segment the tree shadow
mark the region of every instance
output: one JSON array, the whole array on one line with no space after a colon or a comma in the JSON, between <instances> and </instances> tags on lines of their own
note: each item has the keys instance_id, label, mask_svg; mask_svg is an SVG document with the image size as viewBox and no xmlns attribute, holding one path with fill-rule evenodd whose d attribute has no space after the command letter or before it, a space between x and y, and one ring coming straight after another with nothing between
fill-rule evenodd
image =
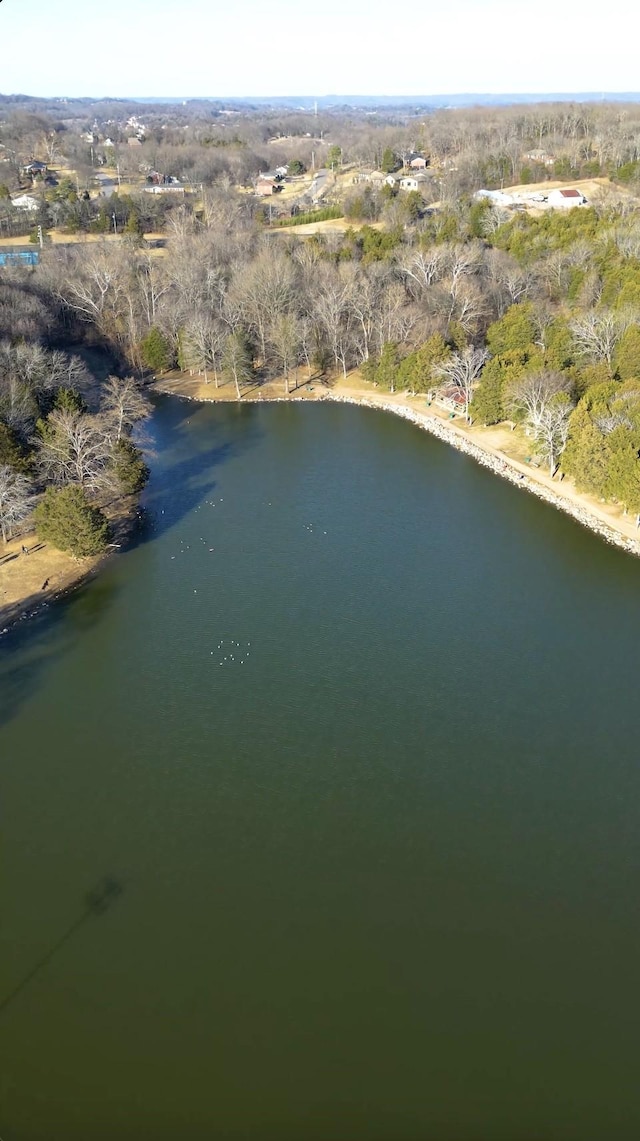
<instances>
[{"instance_id":1,"label":"tree shadow","mask_svg":"<svg viewBox=\"0 0 640 1141\"><path fill-rule=\"evenodd\" d=\"M99 571L90 573L83 582L72 587L65 594L43 601L41 593L35 593L18 603L0 609L0 727L9 722L17 713L24 701L32 696L41 676L67 653L77 635L94 624L113 604L120 587L111 575L108 579L95 577Z\"/></svg>"},{"instance_id":2,"label":"tree shadow","mask_svg":"<svg viewBox=\"0 0 640 1141\"><path fill-rule=\"evenodd\" d=\"M215 405L189 404L171 397L159 397L153 426L153 460L150 480L142 497L135 527L128 545L130 549L159 537L177 524L211 496L217 487L216 473L221 466L256 446L263 434L257 420L258 406L252 403ZM187 434L188 454L176 455L176 434ZM211 441L211 424L215 414L219 419L216 427L224 438L218 443ZM209 422L193 423L197 416L206 407ZM237 427L241 419L241 432Z\"/></svg>"},{"instance_id":3,"label":"tree shadow","mask_svg":"<svg viewBox=\"0 0 640 1141\"><path fill-rule=\"evenodd\" d=\"M46 966L51 962L54 957L89 920L104 914L124 890L124 884L113 876L109 875L104 877L84 896L83 909L76 919L33 965L30 969L9 992L0 998L0 1015L4 1014L8 1008Z\"/></svg>"}]
</instances>

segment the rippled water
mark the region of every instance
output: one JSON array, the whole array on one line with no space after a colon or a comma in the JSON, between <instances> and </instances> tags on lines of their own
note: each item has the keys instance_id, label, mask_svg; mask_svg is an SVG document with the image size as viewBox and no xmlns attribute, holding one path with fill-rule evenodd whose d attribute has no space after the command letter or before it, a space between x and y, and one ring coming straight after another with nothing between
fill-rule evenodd
<instances>
[{"instance_id":1,"label":"rippled water","mask_svg":"<svg viewBox=\"0 0 640 1141\"><path fill-rule=\"evenodd\" d=\"M636 694L640 619L640 564L406 423L380 413L340 406L201 407L166 401L158 405L148 524L136 543L94 582L40 621L0 643L0 760L4 838L0 1013L0 1135L4 1141L223 1139L273 1141L447 1141L632 1138L640 1129L636 1070L640 781Z\"/></svg>"}]
</instances>

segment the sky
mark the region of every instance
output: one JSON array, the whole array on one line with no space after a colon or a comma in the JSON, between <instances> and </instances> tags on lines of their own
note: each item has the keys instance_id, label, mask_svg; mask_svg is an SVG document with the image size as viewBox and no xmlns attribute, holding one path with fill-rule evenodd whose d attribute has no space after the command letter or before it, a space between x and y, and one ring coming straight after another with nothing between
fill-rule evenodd
<instances>
[{"instance_id":1,"label":"sky","mask_svg":"<svg viewBox=\"0 0 640 1141\"><path fill-rule=\"evenodd\" d=\"M358 94L412 95L466 93L618 92L640 90L637 50L638 0L471 0L288 0L0 0L0 92L53 96L169 97Z\"/></svg>"}]
</instances>

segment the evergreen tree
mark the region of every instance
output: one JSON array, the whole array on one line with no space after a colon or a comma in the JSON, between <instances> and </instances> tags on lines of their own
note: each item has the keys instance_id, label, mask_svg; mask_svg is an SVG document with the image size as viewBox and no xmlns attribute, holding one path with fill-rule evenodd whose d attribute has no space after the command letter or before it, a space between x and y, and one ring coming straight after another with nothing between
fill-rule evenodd
<instances>
[{"instance_id":1,"label":"evergreen tree","mask_svg":"<svg viewBox=\"0 0 640 1141\"><path fill-rule=\"evenodd\" d=\"M21 443L15 430L0 419L0 466L5 465L25 474L29 469L29 462L24 448Z\"/></svg>"},{"instance_id":2,"label":"evergreen tree","mask_svg":"<svg viewBox=\"0 0 640 1141\"><path fill-rule=\"evenodd\" d=\"M470 414L473 420L486 426L499 423L505 419L505 412L503 404L504 373L496 359L486 365L483 371L481 381L474 394L470 407Z\"/></svg>"},{"instance_id":3,"label":"evergreen tree","mask_svg":"<svg viewBox=\"0 0 640 1141\"><path fill-rule=\"evenodd\" d=\"M614 357L614 365L617 373L621 380L636 379L640 380L640 328L636 323L628 327L621 337L617 345Z\"/></svg>"},{"instance_id":4,"label":"evergreen tree","mask_svg":"<svg viewBox=\"0 0 640 1141\"><path fill-rule=\"evenodd\" d=\"M398 169L399 164L397 155L395 153L392 148L388 147L383 151L380 169L385 173L391 173Z\"/></svg>"},{"instance_id":5,"label":"evergreen tree","mask_svg":"<svg viewBox=\"0 0 640 1141\"><path fill-rule=\"evenodd\" d=\"M110 533L108 521L102 511L90 504L83 489L76 485L69 485L60 489L48 488L36 509L34 515L38 538L51 544L62 551L68 551L77 558L100 554L106 549Z\"/></svg>"},{"instance_id":6,"label":"evergreen tree","mask_svg":"<svg viewBox=\"0 0 640 1141\"><path fill-rule=\"evenodd\" d=\"M583 398L572 414L569 423L568 441L562 459L563 470L574 479L578 488L604 498L608 494L610 453L607 439L594 423Z\"/></svg>"},{"instance_id":7,"label":"evergreen tree","mask_svg":"<svg viewBox=\"0 0 640 1141\"><path fill-rule=\"evenodd\" d=\"M512 305L500 319L488 327L486 338L487 346L492 355L500 355L519 351L523 352L532 347L535 337L535 327L532 315L531 305L526 303Z\"/></svg>"},{"instance_id":8,"label":"evergreen tree","mask_svg":"<svg viewBox=\"0 0 640 1141\"><path fill-rule=\"evenodd\" d=\"M440 333L435 333L430 336L419 349L407 356L401 363L398 370L398 387L407 388L414 392L426 392L434 385L434 366L441 363L451 355L451 351Z\"/></svg>"},{"instance_id":9,"label":"evergreen tree","mask_svg":"<svg viewBox=\"0 0 640 1141\"><path fill-rule=\"evenodd\" d=\"M140 343L140 348L145 364L155 372L161 372L169 368L170 360L169 345L162 332L154 325Z\"/></svg>"},{"instance_id":10,"label":"evergreen tree","mask_svg":"<svg viewBox=\"0 0 640 1141\"><path fill-rule=\"evenodd\" d=\"M58 410L79 413L84 413L88 411L88 405L82 396L74 389L66 387L60 387L56 390L53 402L53 408Z\"/></svg>"},{"instance_id":11,"label":"evergreen tree","mask_svg":"<svg viewBox=\"0 0 640 1141\"><path fill-rule=\"evenodd\" d=\"M126 494L131 494L141 491L147 483L149 476L149 469L145 463L140 449L128 438L123 436L114 447L113 456L113 469L122 491Z\"/></svg>"},{"instance_id":12,"label":"evergreen tree","mask_svg":"<svg viewBox=\"0 0 640 1141\"><path fill-rule=\"evenodd\" d=\"M395 390L398 379L399 354L398 345L394 342L385 342L382 349L376 373L376 379L379 384L393 393Z\"/></svg>"}]
</instances>

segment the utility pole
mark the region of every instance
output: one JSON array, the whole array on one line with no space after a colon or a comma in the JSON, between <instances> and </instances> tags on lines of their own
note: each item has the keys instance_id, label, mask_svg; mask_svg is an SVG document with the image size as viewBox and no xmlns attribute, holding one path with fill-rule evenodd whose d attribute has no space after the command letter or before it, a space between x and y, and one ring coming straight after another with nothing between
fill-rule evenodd
<instances>
[{"instance_id":1,"label":"utility pole","mask_svg":"<svg viewBox=\"0 0 640 1141\"><path fill-rule=\"evenodd\" d=\"M37 234L39 243L41 250L43 247L43 235L42 226L38 224L37 229Z\"/></svg>"},{"instance_id":2,"label":"utility pole","mask_svg":"<svg viewBox=\"0 0 640 1141\"><path fill-rule=\"evenodd\" d=\"M112 213L112 217L114 228L114 233L117 234L117 220L115 212Z\"/></svg>"}]
</instances>

